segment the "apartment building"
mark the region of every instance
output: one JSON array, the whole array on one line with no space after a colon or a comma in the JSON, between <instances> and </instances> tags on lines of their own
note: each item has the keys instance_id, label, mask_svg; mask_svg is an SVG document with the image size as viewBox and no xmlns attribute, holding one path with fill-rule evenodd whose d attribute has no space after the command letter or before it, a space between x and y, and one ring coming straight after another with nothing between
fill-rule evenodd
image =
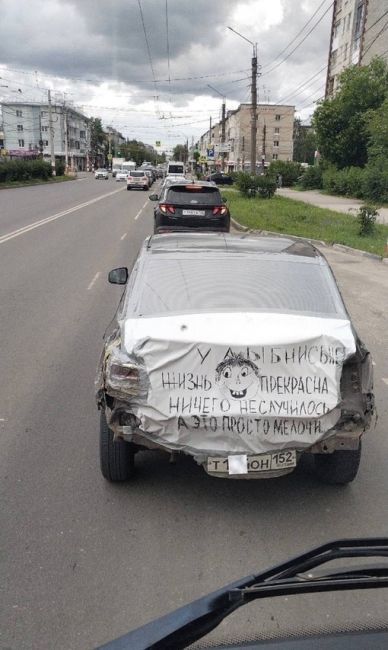
<instances>
[{"instance_id":1,"label":"apartment building","mask_svg":"<svg viewBox=\"0 0 388 650\"><path fill-rule=\"evenodd\" d=\"M387 39L387 22L388 0L334 0L326 86L326 97L334 94L338 86L339 76L343 70L351 65L367 65L374 56L381 56L387 60L388 56Z\"/></svg>"},{"instance_id":2,"label":"apartment building","mask_svg":"<svg viewBox=\"0 0 388 650\"><path fill-rule=\"evenodd\" d=\"M15 102L2 102L2 112L4 136L4 147L10 157L33 157L42 153L44 159L50 160L51 152L49 113L48 104ZM87 117L70 106L52 104L52 127L55 159L65 160L67 154L67 163L70 168L81 170L87 169L90 143L89 122Z\"/></svg>"},{"instance_id":3,"label":"apartment building","mask_svg":"<svg viewBox=\"0 0 388 650\"><path fill-rule=\"evenodd\" d=\"M250 167L251 145L251 104L241 104L236 110L228 112L225 122L225 148L229 150L223 154L218 152L221 142L222 124L218 123L201 136L198 145L202 161L206 161L209 167L219 167L223 165L226 170L231 171L246 169ZM268 164L274 160L292 160L293 154L293 131L295 107L286 105L259 104L257 108L256 155L256 166L260 167L264 164Z\"/></svg>"}]
</instances>

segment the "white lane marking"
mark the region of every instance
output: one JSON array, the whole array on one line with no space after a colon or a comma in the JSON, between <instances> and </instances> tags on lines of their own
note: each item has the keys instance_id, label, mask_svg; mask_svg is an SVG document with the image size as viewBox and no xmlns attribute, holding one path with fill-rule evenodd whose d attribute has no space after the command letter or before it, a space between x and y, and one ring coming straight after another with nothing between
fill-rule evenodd
<instances>
[{"instance_id":1,"label":"white lane marking","mask_svg":"<svg viewBox=\"0 0 388 650\"><path fill-rule=\"evenodd\" d=\"M79 178L77 179L78 183L80 181L84 181L88 179L86 178Z\"/></svg>"},{"instance_id":2,"label":"white lane marking","mask_svg":"<svg viewBox=\"0 0 388 650\"><path fill-rule=\"evenodd\" d=\"M382 380L387 386L388 384L388 378L382 378Z\"/></svg>"},{"instance_id":3,"label":"white lane marking","mask_svg":"<svg viewBox=\"0 0 388 650\"><path fill-rule=\"evenodd\" d=\"M123 240L126 238L127 234L128 233L124 233L121 237L120 239Z\"/></svg>"},{"instance_id":4,"label":"white lane marking","mask_svg":"<svg viewBox=\"0 0 388 650\"><path fill-rule=\"evenodd\" d=\"M101 275L101 272L97 272L95 275L87 288L88 291L92 288L95 283L100 275Z\"/></svg>"},{"instance_id":5,"label":"white lane marking","mask_svg":"<svg viewBox=\"0 0 388 650\"><path fill-rule=\"evenodd\" d=\"M148 200L147 200L139 211L134 218L134 220L137 220L140 216L142 212L148 203Z\"/></svg>"},{"instance_id":6,"label":"white lane marking","mask_svg":"<svg viewBox=\"0 0 388 650\"><path fill-rule=\"evenodd\" d=\"M0 237L0 245L16 237L48 223L58 219L71 213L93 204L101 200L117 193L123 191L124 188L120 188L120 189L112 191L106 194L97 197L81 204L79 204L73 207L56 214L23 227L4 235Z\"/></svg>"}]
</instances>

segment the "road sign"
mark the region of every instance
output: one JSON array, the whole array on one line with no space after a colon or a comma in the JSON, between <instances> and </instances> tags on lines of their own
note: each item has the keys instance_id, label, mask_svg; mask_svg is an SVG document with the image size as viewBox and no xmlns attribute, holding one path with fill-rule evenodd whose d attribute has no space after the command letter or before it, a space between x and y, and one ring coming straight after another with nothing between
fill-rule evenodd
<instances>
[{"instance_id":1,"label":"road sign","mask_svg":"<svg viewBox=\"0 0 388 650\"><path fill-rule=\"evenodd\" d=\"M218 153L226 153L231 151L231 144L229 143L220 143L215 145L215 152Z\"/></svg>"},{"instance_id":2,"label":"road sign","mask_svg":"<svg viewBox=\"0 0 388 650\"><path fill-rule=\"evenodd\" d=\"M155 144L156 147L160 147L161 145L161 141L156 141Z\"/></svg>"},{"instance_id":3,"label":"road sign","mask_svg":"<svg viewBox=\"0 0 388 650\"><path fill-rule=\"evenodd\" d=\"M215 152L214 147L212 147L207 149L207 157L212 159L213 157L214 159Z\"/></svg>"},{"instance_id":4,"label":"road sign","mask_svg":"<svg viewBox=\"0 0 388 650\"><path fill-rule=\"evenodd\" d=\"M206 163L207 161L207 157L205 156L200 156L199 161L199 163Z\"/></svg>"}]
</instances>

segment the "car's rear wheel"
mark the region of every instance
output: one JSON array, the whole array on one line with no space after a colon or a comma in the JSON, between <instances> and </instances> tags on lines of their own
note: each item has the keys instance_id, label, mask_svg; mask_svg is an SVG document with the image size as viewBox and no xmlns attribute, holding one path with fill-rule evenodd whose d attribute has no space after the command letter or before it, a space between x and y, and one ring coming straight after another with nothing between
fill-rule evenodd
<instances>
[{"instance_id":1,"label":"car's rear wheel","mask_svg":"<svg viewBox=\"0 0 388 650\"><path fill-rule=\"evenodd\" d=\"M358 450L338 450L329 454L318 454L314 455L314 459L315 473L320 480L328 484L334 484L343 485L352 482L355 478L359 468L361 457L361 441Z\"/></svg>"},{"instance_id":2,"label":"car's rear wheel","mask_svg":"<svg viewBox=\"0 0 388 650\"><path fill-rule=\"evenodd\" d=\"M131 444L123 440L118 440L114 441L113 436L113 431L108 427L105 413L102 409L100 416L100 465L101 471L105 479L111 482L116 482L125 481L131 478L134 473L134 451Z\"/></svg>"},{"instance_id":3,"label":"car's rear wheel","mask_svg":"<svg viewBox=\"0 0 388 650\"><path fill-rule=\"evenodd\" d=\"M131 187L127 186L127 191L130 191L131 189Z\"/></svg>"}]
</instances>

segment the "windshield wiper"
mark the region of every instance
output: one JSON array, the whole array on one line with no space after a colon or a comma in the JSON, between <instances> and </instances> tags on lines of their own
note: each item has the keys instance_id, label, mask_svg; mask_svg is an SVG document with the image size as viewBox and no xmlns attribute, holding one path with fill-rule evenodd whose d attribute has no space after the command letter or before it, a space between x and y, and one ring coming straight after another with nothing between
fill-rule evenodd
<instances>
[{"instance_id":1,"label":"windshield wiper","mask_svg":"<svg viewBox=\"0 0 388 650\"><path fill-rule=\"evenodd\" d=\"M257 599L288 595L330 591L339 591L388 587L388 563L367 564L314 570L334 560L351 558L388 557L388 538L364 538L332 541L257 574L245 577L145 625L103 646L99 650L160 650L184 648L207 634L219 625L224 618L243 605Z\"/></svg>"}]
</instances>

